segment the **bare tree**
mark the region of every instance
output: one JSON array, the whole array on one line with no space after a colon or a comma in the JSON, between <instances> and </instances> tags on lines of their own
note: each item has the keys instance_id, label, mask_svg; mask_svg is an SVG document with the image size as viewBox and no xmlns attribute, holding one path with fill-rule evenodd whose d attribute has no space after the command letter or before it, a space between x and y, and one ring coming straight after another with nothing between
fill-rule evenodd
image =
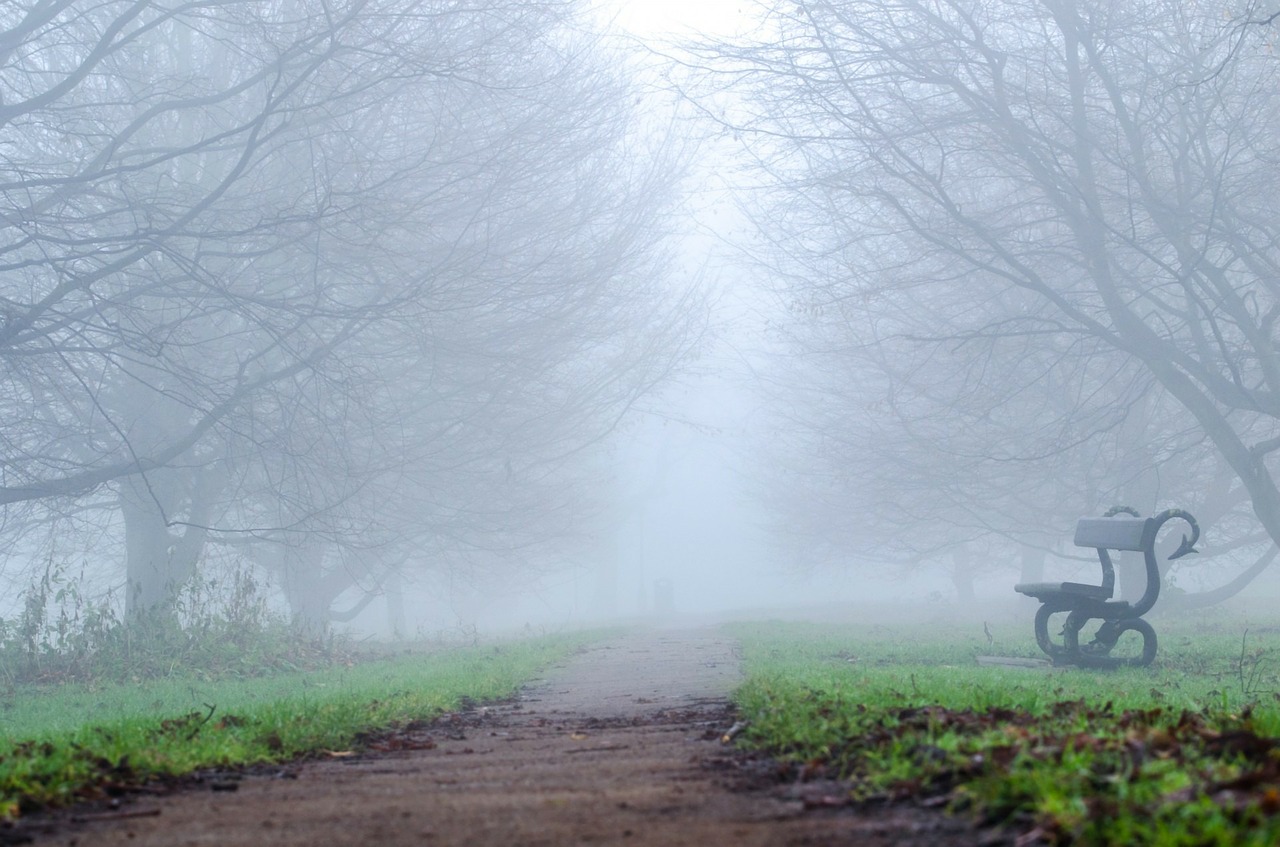
<instances>
[{"instance_id":1,"label":"bare tree","mask_svg":"<svg viewBox=\"0 0 1280 847\"><path fill-rule=\"evenodd\" d=\"M694 342L697 311L673 302L662 278L663 217L678 177L680 150L640 125L624 65L581 32L571 3L519 4L206 0L199 2L26 3L0 12L0 55L6 61L0 115L11 141L0 164L0 191L4 191L0 352L8 365L0 397L9 421L0 448L0 503L71 501L113 484L124 524L131 609L162 607L210 545L282 544L297 581L324 582L328 570L299 568L297 562L334 561L331 544L382 551L465 525L473 537L536 520L519 512L556 485L575 455L603 437L632 402L664 377ZM517 497L492 498L497 481L525 486ZM461 518L476 501L489 504L478 520Z\"/></svg>"},{"instance_id":2,"label":"bare tree","mask_svg":"<svg viewBox=\"0 0 1280 847\"><path fill-rule=\"evenodd\" d=\"M1017 496L1041 502L1064 502L1037 480L1036 459L1047 446L1102 476L1095 492L1123 492L1148 467L1167 480L1185 470L1189 482L1159 495L1187 499L1214 479L1218 462L1229 467L1270 539L1280 539L1280 499L1268 459L1277 447L1276 366L1276 210L1277 66L1254 8L1243 4L1232 16L1171 1L1128 5L1071 0L802 3L770 4L767 37L753 45L721 45L705 59L749 96L746 107L725 117L747 141L783 200L772 207L768 233L784 252L791 296L803 309L821 309L849 335L883 322L881 338L916 342L914 359L890 361L895 374L914 366L911 382L897 382L887 396L936 391L936 402L915 403L900 420L927 438L941 432L964 477L965 433L980 409L1005 416L999 427L977 426L980 435L1004 431L1010 441L988 441L970 478L992 480L988 459L1029 460ZM1079 463L1106 443L1130 457ZM1008 499L986 504L979 499L963 508L997 513ZM1211 446L1215 462L1193 457L1199 444ZM1067 469L1041 464L1059 482ZM1131 425L1139 418L1161 421L1155 427Z\"/></svg>"}]
</instances>

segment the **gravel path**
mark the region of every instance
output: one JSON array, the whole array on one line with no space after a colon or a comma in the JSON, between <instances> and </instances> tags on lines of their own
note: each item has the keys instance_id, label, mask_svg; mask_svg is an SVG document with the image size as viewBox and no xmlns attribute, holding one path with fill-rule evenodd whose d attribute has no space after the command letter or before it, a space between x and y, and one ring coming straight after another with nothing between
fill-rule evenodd
<instances>
[{"instance_id":1,"label":"gravel path","mask_svg":"<svg viewBox=\"0 0 1280 847\"><path fill-rule=\"evenodd\" d=\"M722 704L742 678L737 645L710 627L693 629L659 629L643 631L590 649L548 672L547 678L529 687L522 699L529 707L599 718L634 718L662 710L712 702Z\"/></svg>"},{"instance_id":2,"label":"gravel path","mask_svg":"<svg viewBox=\"0 0 1280 847\"><path fill-rule=\"evenodd\" d=\"M224 847L247 845L528 845L615 844L629 847L798 844L923 845L973 844L974 831L937 813L891 808L881 812L811 809L793 793L775 786L745 788L740 758L718 740L734 718L724 698L741 677L735 644L710 628L648 630L590 648L531 685L517 702L455 714L422 730L387 739L380 751L293 766L271 773L217 776L165 796L140 796L105 818L76 820L66 815L45 824L33 843L53 845L218 845Z\"/></svg>"}]
</instances>

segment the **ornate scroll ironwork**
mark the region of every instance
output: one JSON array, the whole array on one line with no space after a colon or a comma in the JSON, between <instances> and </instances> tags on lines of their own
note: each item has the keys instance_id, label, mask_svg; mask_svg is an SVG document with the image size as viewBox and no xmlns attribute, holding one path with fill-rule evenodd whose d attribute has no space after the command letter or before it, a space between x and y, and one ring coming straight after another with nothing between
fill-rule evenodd
<instances>
[{"instance_id":1,"label":"ornate scroll ironwork","mask_svg":"<svg viewBox=\"0 0 1280 847\"><path fill-rule=\"evenodd\" d=\"M1130 507L1115 507L1105 514L1116 523L1085 519L1077 527L1076 544L1097 548L1103 575L1102 585L1071 583L1041 583L1016 585L1015 590L1038 599L1042 604L1036 615L1034 624L1037 643L1055 664L1100 668L1149 665L1159 647L1155 631L1142 616L1152 608L1159 596L1161 580L1155 549L1156 538L1164 524L1177 518L1190 526L1190 535L1184 534L1180 545L1168 558L1172 561L1195 551L1194 545L1201 535L1198 524L1190 513L1180 509L1169 509L1144 520ZM1130 550L1143 552L1147 582L1143 595L1135 602L1111 599L1115 583L1114 569L1109 550ZM1130 657L1111 656L1122 634L1130 631L1140 633L1143 641L1142 655ZM1067 613L1059 644L1049 636L1050 617L1061 613ZM1092 620L1102 620L1090 644L1080 644L1080 631ZM1133 517L1119 517L1123 512Z\"/></svg>"}]
</instances>

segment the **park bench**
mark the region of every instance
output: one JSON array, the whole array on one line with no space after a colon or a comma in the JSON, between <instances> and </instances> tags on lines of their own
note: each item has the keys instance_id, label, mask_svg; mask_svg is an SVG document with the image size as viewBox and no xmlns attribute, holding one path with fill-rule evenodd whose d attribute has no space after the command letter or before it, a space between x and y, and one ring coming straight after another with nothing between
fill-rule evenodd
<instances>
[{"instance_id":1,"label":"park bench","mask_svg":"<svg viewBox=\"0 0 1280 847\"><path fill-rule=\"evenodd\" d=\"M1155 548L1157 535L1166 521L1180 519L1190 526L1191 536L1183 535L1181 544L1168 558L1173 560L1192 552L1200 532L1194 517L1181 509L1171 509L1144 519L1129 507L1116 507L1100 518L1085 518L1078 521L1073 542L1078 546L1096 548L1102 569L1101 585L1071 582L1017 584L1015 590L1038 600L1042 604L1035 617L1035 633L1038 644L1055 665L1075 665L1098 668L1148 665L1154 658L1157 648L1156 631L1141 617L1152 609L1159 596L1161 579ZM1141 597L1133 602L1112 598L1115 588L1115 572L1109 551L1142 551L1145 562L1146 587ZM1114 657L1109 655L1125 631L1135 631L1143 636L1143 648L1140 657ZM1048 630L1051 615L1067 613L1061 645L1050 638ZM1084 645L1079 644L1080 630L1094 618L1102 621L1091 643Z\"/></svg>"}]
</instances>

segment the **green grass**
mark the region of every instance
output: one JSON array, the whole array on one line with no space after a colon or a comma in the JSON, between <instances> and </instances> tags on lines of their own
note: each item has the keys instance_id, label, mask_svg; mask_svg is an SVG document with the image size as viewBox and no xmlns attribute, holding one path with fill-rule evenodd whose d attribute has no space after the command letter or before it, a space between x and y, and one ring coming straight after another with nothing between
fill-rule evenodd
<instances>
[{"instance_id":1,"label":"green grass","mask_svg":"<svg viewBox=\"0 0 1280 847\"><path fill-rule=\"evenodd\" d=\"M1181 625L1158 619L1162 650L1155 667L1104 672L1068 669L1034 670L978 667L978 654L1037 656L1028 617L1023 627L993 627L989 641L980 623L962 627L848 626L781 624L736 625L749 678L735 696L749 727L744 742L789 762L793 778L832 777L845 780L854 802L928 799L1019 835L1036 830L1051 843L1206 845L1272 844L1280 842L1280 724L1280 632L1245 633L1244 626L1227 618L1204 618Z\"/></svg>"},{"instance_id":2,"label":"green grass","mask_svg":"<svg viewBox=\"0 0 1280 847\"><path fill-rule=\"evenodd\" d=\"M151 779L182 775L201 769L285 761L328 751L346 751L364 735L428 720L470 702L510 697L528 679L595 636L580 634L426 654L408 655L310 672L286 673L262 678L211 682L195 676L134 683L13 688L0 698L0 818L12 818L30 810L90 799Z\"/></svg>"}]
</instances>

